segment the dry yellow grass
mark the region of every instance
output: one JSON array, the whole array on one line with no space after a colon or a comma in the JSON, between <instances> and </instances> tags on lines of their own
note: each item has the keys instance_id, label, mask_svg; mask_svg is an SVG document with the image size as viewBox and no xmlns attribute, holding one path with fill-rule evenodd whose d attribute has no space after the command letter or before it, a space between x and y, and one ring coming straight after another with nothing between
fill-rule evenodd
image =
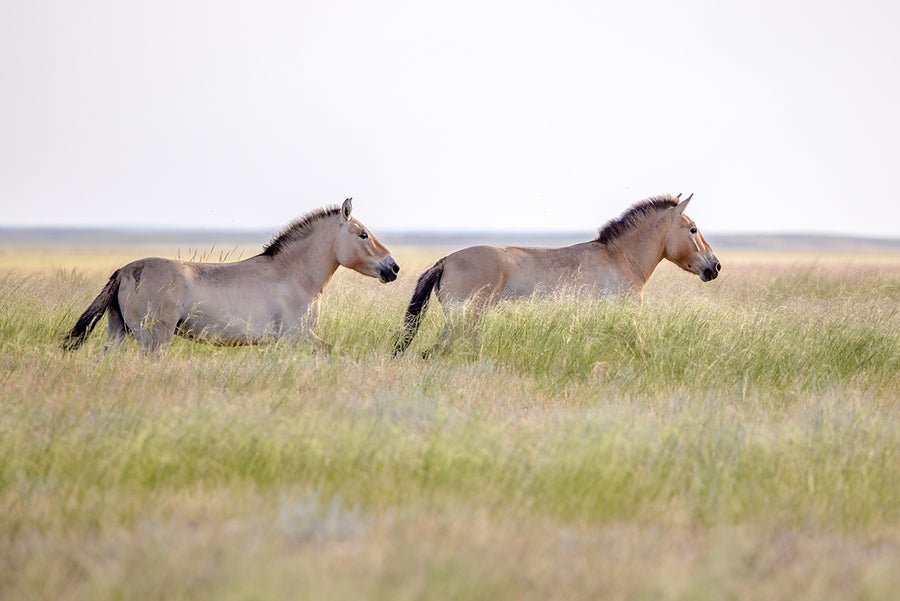
<instances>
[{"instance_id":1,"label":"dry yellow grass","mask_svg":"<svg viewBox=\"0 0 900 601\"><path fill-rule=\"evenodd\" d=\"M0 598L66 599L355 599L704 598L891 599L900 587L900 375L900 263L863 257L741 256L722 252L723 277L707 285L666 266L652 278L641 310L612 304L529 303L501 306L486 317L478 344L460 343L449 355L424 362L413 353L392 361L387 350L419 272L442 254L439 250L397 248L402 278L390 286L341 271L325 295L320 333L341 351L330 357L287 346L224 348L180 341L159 356L143 357L132 343L117 354L102 354L103 324L79 353L63 354L57 340L117 266L146 254L188 257L194 251L119 246L76 251L3 247L0 264ZM432 341L441 325L435 303L416 344Z\"/></svg>"}]
</instances>

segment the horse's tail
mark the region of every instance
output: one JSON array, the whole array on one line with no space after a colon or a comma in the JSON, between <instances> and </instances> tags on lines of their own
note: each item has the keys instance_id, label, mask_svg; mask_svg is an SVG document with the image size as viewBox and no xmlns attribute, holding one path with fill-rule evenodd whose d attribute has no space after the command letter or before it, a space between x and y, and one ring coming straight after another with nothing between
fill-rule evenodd
<instances>
[{"instance_id":1,"label":"horse's tail","mask_svg":"<svg viewBox=\"0 0 900 601\"><path fill-rule=\"evenodd\" d=\"M423 313L427 306L432 290L439 287L444 268L444 259L442 258L431 267L420 275L415 289L405 314L402 331L396 336L393 345L393 355L395 356L404 352L411 343L419 328Z\"/></svg>"},{"instance_id":2,"label":"horse's tail","mask_svg":"<svg viewBox=\"0 0 900 601\"><path fill-rule=\"evenodd\" d=\"M118 293L120 285L119 269L110 276L107 283L98 295L80 317L73 328L66 336L62 344L63 349L72 351L79 348L94 328L97 322L114 303L118 303Z\"/></svg>"}]
</instances>

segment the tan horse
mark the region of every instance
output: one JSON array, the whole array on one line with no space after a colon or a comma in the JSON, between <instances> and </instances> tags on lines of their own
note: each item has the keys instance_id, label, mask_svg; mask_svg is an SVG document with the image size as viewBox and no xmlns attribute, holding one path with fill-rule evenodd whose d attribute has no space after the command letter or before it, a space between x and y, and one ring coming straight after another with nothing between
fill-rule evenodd
<instances>
[{"instance_id":1,"label":"tan horse","mask_svg":"<svg viewBox=\"0 0 900 601\"><path fill-rule=\"evenodd\" d=\"M318 302L324 289L340 265L388 283L396 279L399 267L387 250L357 219L351 217L352 203L348 197L341 207L333 206L312 212L288 225L256 256L237 262L214 264L155 258L136 260L115 271L102 291L79 319L64 341L64 347L71 350L79 347L105 312L109 311L107 345L122 343L126 332L133 332L142 350L150 352L171 341L174 335L229 345L250 344L283 338L310 341L320 347L329 346L312 332L318 316Z\"/></svg>"},{"instance_id":2,"label":"tan horse","mask_svg":"<svg viewBox=\"0 0 900 601\"><path fill-rule=\"evenodd\" d=\"M597 297L619 295L641 299L644 286L657 266L664 258L698 276L705 282L716 278L721 268L720 263L693 221L683 213L692 196L679 203L679 196L657 196L637 203L602 227L594 240L562 248L544 248L477 246L465 248L439 260L421 275L406 312L402 331L395 340L394 355L401 353L408 347L419 328L421 318L433 289L445 312L445 326L440 345L447 347L451 329L451 313L464 306L476 321L483 308L499 300L556 294L563 290L571 290Z\"/></svg>"}]
</instances>

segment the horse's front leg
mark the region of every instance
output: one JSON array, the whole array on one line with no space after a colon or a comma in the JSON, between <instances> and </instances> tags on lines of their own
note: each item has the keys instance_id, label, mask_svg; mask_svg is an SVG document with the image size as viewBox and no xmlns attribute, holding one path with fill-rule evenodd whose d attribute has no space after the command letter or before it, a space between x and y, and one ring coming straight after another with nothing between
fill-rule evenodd
<instances>
[{"instance_id":1,"label":"horse's front leg","mask_svg":"<svg viewBox=\"0 0 900 601\"><path fill-rule=\"evenodd\" d=\"M330 355L334 346L319 337L311 329L307 331L305 338L313 345L316 350Z\"/></svg>"},{"instance_id":2,"label":"horse's front leg","mask_svg":"<svg viewBox=\"0 0 900 601\"><path fill-rule=\"evenodd\" d=\"M322 352L329 354L332 352L333 346L321 338L308 326L292 328L284 332L282 339L296 346L311 346L317 352Z\"/></svg>"},{"instance_id":3,"label":"horse's front leg","mask_svg":"<svg viewBox=\"0 0 900 601\"><path fill-rule=\"evenodd\" d=\"M318 321L319 313L319 305L317 300L308 305L302 315L293 326L286 329L286 337L298 344L311 344L316 351L328 353L332 352L333 346L318 336L313 330Z\"/></svg>"}]
</instances>

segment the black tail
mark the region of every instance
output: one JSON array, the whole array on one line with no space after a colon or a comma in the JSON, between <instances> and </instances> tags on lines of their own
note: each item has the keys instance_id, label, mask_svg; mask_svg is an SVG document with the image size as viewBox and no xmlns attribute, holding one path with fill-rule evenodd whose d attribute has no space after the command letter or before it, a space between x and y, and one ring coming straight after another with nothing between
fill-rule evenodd
<instances>
[{"instance_id":1,"label":"black tail","mask_svg":"<svg viewBox=\"0 0 900 601\"><path fill-rule=\"evenodd\" d=\"M73 328L66 336L62 344L63 349L72 351L77 349L82 345L97 323L113 302L117 302L117 297L120 284L118 269L112 275L103 289L80 317Z\"/></svg>"},{"instance_id":2,"label":"black tail","mask_svg":"<svg viewBox=\"0 0 900 601\"><path fill-rule=\"evenodd\" d=\"M441 259L420 276L405 314L403 328L401 332L396 336L393 346L393 355L395 356L404 352L413 340L419 328L423 313L427 306L432 290L439 287L444 268L444 259Z\"/></svg>"}]
</instances>

